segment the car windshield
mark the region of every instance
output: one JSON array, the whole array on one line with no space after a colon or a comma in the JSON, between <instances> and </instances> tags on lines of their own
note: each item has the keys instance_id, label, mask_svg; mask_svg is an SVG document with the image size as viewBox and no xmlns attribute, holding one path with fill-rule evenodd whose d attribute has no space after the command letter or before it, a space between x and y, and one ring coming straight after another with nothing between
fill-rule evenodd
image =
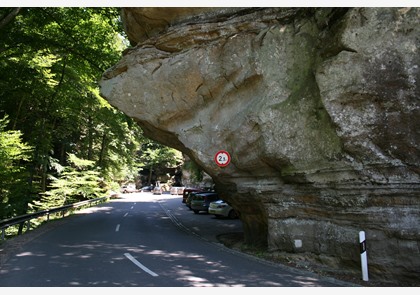
<instances>
[{"instance_id":1,"label":"car windshield","mask_svg":"<svg viewBox=\"0 0 420 295\"><path fill-rule=\"evenodd\" d=\"M208 195L208 200L214 201L218 200L218 196L216 195L210 195L209 197Z\"/></svg>"},{"instance_id":2,"label":"car windshield","mask_svg":"<svg viewBox=\"0 0 420 295\"><path fill-rule=\"evenodd\" d=\"M203 200L203 196L195 194L195 195L192 196L192 199L195 200Z\"/></svg>"}]
</instances>

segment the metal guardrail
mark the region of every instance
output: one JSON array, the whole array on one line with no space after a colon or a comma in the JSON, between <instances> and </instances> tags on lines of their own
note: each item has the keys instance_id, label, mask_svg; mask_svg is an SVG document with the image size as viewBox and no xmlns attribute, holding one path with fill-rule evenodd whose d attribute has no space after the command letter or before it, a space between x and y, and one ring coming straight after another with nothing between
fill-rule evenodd
<instances>
[{"instance_id":1,"label":"metal guardrail","mask_svg":"<svg viewBox=\"0 0 420 295\"><path fill-rule=\"evenodd\" d=\"M8 227L26 222L28 222L27 231L30 227L30 220L43 216L47 215L49 221L49 215L53 213L62 212L62 216L64 217L66 211L80 207L85 205L96 204L109 198L110 197L102 197L98 198L84 201L63 206L40 211L33 213L27 214L4 220L0 221L0 228L2 232L2 240L6 239L5 238L5 231Z\"/></svg>"}]
</instances>

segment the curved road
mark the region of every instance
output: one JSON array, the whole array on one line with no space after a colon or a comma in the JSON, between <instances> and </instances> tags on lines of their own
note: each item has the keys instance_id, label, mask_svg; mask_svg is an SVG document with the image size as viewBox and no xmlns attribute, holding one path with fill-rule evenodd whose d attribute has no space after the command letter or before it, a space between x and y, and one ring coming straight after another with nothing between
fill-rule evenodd
<instances>
[{"instance_id":1,"label":"curved road","mask_svg":"<svg viewBox=\"0 0 420 295\"><path fill-rule=\"evenodd\" d=\"M133 287L228 287L236 286L247 287L293 287L304 286L311 287L352 286L347 283L290 268L269 263L229 249L218 243L215 238L216 233L241 231L240 220L231 220L217 219L207 214L194 214L181 202L182 196L154 195L150 193L125 194L119 199L83 210L76 214L65 218L65 222L23 245L19 251L6 261L0 268L0 287L110 287L114 286Z\"/></svg>"}]
</instances>

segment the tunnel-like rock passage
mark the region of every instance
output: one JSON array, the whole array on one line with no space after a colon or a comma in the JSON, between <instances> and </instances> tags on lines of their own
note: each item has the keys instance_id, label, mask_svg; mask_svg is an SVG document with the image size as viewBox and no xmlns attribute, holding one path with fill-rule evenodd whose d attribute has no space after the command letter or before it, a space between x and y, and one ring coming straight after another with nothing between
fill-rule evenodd
<instances>
[{"instance_id":1,"label":"tunnel-like rock passage","mask_svg":"<svg viewBox=\"0 0 420 295\"><path fill-rule=\"evenodd\" d=\"M360 270L358 231L366 231L370 274L389 280L418 280L420 269L419 96L419 8L123 8L122 14L126 30L133 47L125 53L120 62L106 72L100 82L102 95L113 105L137 121L148 137L182 151L212 177L220 194L240 212L244 227L245 243L256 246L267 246L269 251L316 254L321 261L342 270ZM214 156L218 150L227 150L231 156L231 163L225 167L216 166Z\"/></svg>"}]
</instances>

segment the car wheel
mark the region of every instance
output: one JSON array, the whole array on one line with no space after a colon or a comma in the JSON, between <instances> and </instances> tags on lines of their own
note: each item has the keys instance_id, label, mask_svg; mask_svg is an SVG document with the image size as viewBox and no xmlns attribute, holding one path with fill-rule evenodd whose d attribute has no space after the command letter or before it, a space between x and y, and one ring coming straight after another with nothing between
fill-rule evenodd
<instances>
[{"instance_id":1,"label":"car wheel","mask_svg":"<svg viewBox=\"0 0 420 295\"><path fill-rule=\"evenodd\" d=\"M193 210L194 213L197 214L199 213L199 210Z\"/></svg>"},{"instance_id":2,"label":"car wheel","mask_svg":"<svg viewBox=\"0 0 420 295\"><path fill-rule=\"evenodd\" d=\"M233 210L231 210L228 215L228 216L230 219L234 219L238 217L236 212Z\"/></svg>"}]
</instances>

